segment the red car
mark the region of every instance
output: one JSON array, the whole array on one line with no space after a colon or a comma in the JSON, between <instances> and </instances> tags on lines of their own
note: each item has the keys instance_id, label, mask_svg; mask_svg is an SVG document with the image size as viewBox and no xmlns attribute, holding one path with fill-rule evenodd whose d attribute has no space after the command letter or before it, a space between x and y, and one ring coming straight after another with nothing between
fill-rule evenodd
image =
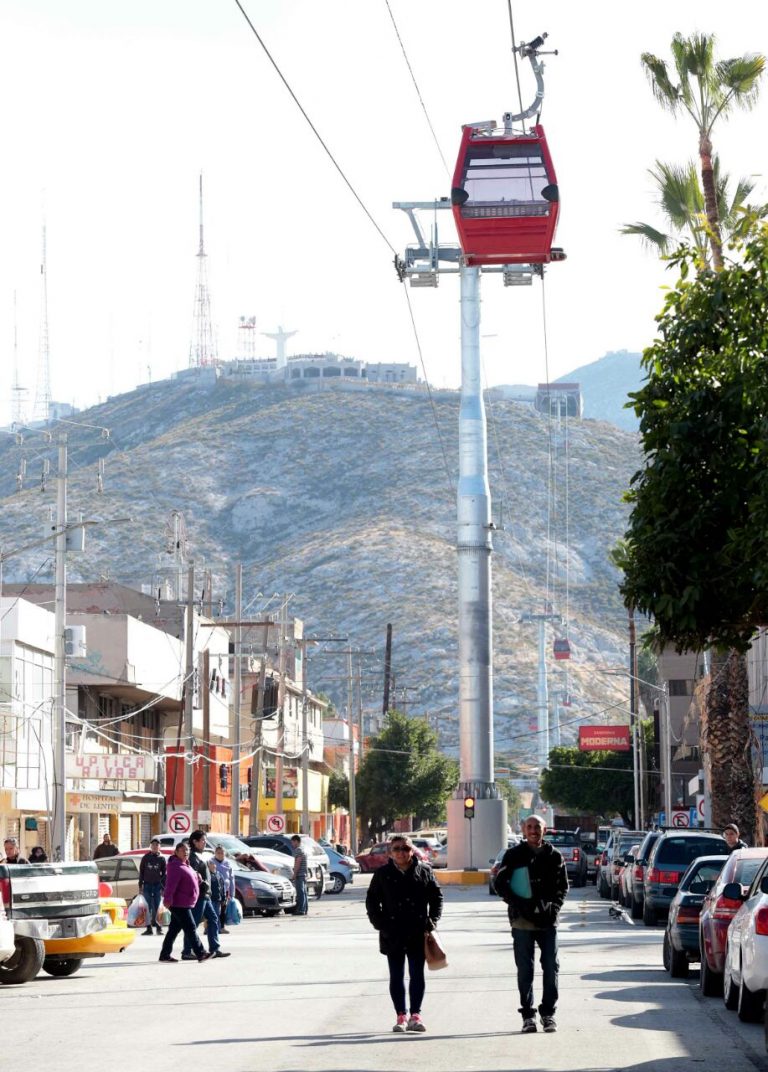
<instances>
[{"instance_id":1,"label":"red car","mask_svg":"<svg viewBox=\"0 0 768 1072\"><path fill-rule=\"evenodd\" d=\"M750 885L762 862L768 854L768 848L748 848L735 851L727 857L724 866L711 890L704 899L700 913L699 940L701 957L700 984L703 995L716 996L723 993L723 971L728 927L742 904L741 900L730 899L723 896L724 886L730 882L737 882L746 890Z\"/></svg>"},{"instance_id":2,"label":"red car","mask_svg":"<svg viewBox=\"0 0 768 1072\"><path fill-rule=\"evenodd\" d=\"M386 864L390 860L389 851L389 841L375 844L355 856L355 858L360 867L362 873L371 872ZM428 863L430 862L424 852L414 845L414 856L418 859Z\"/></svg>"}]
</instances>

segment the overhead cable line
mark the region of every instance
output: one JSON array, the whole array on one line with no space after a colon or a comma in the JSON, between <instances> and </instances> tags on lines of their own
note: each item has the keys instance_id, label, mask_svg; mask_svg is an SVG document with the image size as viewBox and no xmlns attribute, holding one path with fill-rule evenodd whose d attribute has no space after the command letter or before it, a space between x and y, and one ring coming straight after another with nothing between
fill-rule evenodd
<instances>
[{"instance_id":1,"label":"overhead cable line","mask_svg":"<svg viewBox=\"0 0 768 1072\"><path fill-rule=\"evenodd\" d=\"M354 187L297 97L244 8L240 0L234 0L255 37L259 43L283 84L342 179L375 229L394 255L398 254L395 248L390 242Z\"/></svg>"}]
</instances>

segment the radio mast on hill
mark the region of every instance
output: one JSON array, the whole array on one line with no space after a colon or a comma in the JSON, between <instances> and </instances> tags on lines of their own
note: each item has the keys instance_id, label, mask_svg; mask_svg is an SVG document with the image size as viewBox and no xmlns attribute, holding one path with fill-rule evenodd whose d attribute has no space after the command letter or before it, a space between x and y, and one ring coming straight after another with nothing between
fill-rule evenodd
<instances>
[{"instance_id":1,"label":"radio mast on hill","mask_svg":"<svg viewBox=\"0 0 768 1072\"><path fill-rule=\"evenodd\" d=\"M14 324L13 347L13 374L11 402L11 419L14 426L18 427L26 422L26 415L27 389L21 386L19 378L18 351L16 293L14 290Z\"/></svg>"},{"instance_id":2,"label":"radio mast on hill","mask_svg":"<svg viewBox=\"0 0 768 1072\"><path fill-rule=\"evenodd\" d=\"M201 171L199 178L199 246L197 254L198 268L193 317L193 337L190 345L189 368L212 366L216 364L217 358L212 326L210 294L207 275L207 255L204 248L203 202L203 176Z\"/></svg>"},{"instance_id":3,"label":"radio mast on hill","mask_svg":"<svg viewBox=\"0 0 768 1072\"><path fill-rule=\"evenodd\" d=\"M39 343L36 387L33 414L33 421L49 421L51 402L49 336L48 325L47 282L47 237L46 224L43 222L42 233L40 334Z\"/></svg>"}]
</instances>

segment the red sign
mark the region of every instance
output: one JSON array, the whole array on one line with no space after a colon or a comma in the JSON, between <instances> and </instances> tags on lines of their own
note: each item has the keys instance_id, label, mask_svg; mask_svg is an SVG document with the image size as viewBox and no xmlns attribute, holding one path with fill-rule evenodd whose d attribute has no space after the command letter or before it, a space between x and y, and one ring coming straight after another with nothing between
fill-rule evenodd
<instances>
[{"instance_id":1,"label":"red sign","mask_svg":"<svg viewBox=\"0 0 768 1072\"><path fill-rule=\"evenodd\" d=\"M596 750L615 751L630 751L630 727L625 725L611 726L601 726L579 726L579 750L584 751Z\"/></svg>"}]
</instances>

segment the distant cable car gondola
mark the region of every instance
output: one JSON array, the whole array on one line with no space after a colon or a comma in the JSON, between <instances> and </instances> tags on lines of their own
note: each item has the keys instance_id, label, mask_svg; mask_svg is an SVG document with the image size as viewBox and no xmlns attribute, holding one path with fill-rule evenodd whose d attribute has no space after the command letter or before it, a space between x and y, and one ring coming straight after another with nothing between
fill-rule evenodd
<instances>
[{"instance_id":1,"label":"distant cable car gondola","mask_svg":"<svg viewBox=\"0 0 768 1072\"><path fill-rule=\"evenodd\" d=\"M465 126L453 180L451 197L455 222L465 263L469 266L516 264L545 264L565 257L562 250L552 248L559 211L559 195L556 176L543 127L537 125L528 133L516 134L509 130L491 130L487 124Z\"/></svg>"},{"instance_id":2,"label":"distant cable car gondola","mask_svg":"<svg viewBox=\"0 0 768 1072\"><path fill-rule=\"evenodd\" d=\"M570 659L571 653L569 641L565 638L558 638L554 640L553 650L554 658L557 660L566 660Z\"/></svg>"}]
</instances>

